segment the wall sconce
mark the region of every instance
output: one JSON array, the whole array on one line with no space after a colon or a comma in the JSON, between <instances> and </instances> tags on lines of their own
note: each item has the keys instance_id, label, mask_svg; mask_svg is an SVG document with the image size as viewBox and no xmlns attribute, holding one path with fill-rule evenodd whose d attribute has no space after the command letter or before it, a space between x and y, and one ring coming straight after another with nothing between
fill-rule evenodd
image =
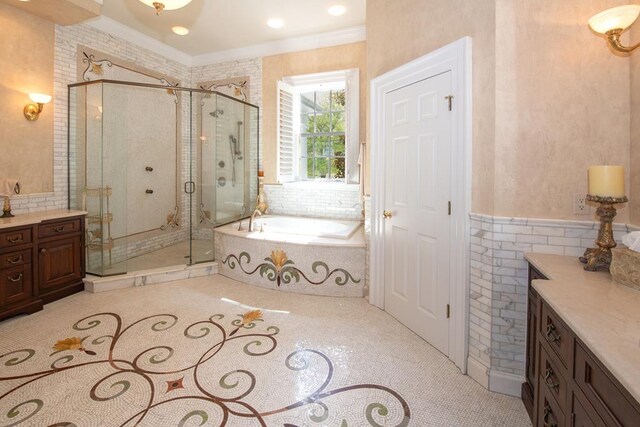
<instances>
[{"instance_id":1,"label":"wall sconce","mask_svg":"<svg viewBox=\"0 0 640 427\"><path fill-rule=\"evenodd\" d=\"M34 121L38 119L40 113L42 112L44 104L49 103L52 98L50 95L34 93L30 93L29 98L36 104L27 104L24 108L24 114L28 121Z\"/></svg>"},{"instance_id":2,"label":"wall sconce","mask_svg":"<svg viewBox=\"0 0 640 427\"><path fill-rule=\"evenodd\" d=\"M623 46L620 41L620 35L630 26L634 23L640 13L640 5L627 5L609 9L595 15L589 19L589 26L596 32L606 36L612 48L620 52L628 53L639 47L640 43L629 47Z\"/></svg>"}]
</instances>

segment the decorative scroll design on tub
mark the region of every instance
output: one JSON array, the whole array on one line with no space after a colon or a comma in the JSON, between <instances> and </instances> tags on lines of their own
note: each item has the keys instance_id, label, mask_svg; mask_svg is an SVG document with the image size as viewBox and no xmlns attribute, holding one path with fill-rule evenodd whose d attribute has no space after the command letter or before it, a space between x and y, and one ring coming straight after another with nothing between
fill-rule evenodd
<instances>
[{"instance_id":1,"label":"decorative scroll design on tub","mask_svg":"<svg viewBox=\"0 0 640 427\"><path fill-rule=\"evenodd\" d=\"M46 349L46 344L36 342L34 348L7 347L0 355L0 422L3 426L30 425L69 426L96 425L95 420L108 416L110 425L124 427L143 425L261 425L281 425L279 417L326 425L332 417L342 419L342 425L407 427L411 419L410 406L398 392L383 385L368 383L345 384L333 378L336 368L328 355L311 348L300 348L290 352L284 361L287 370L275 369L283 364L277 351L279 326L265 326L262 310L255 309L244 313L220 313L188 322L171 313L155 314L136 319L126 319L114 312L100 312L80 319L71 326L57 328L61 338L53 346L53 351ZM289 383L289 373L295 377L304 376L305 393L285 402L270 395L265 400L263 391L273 388L275 384ZM363 410L343 415L344 406L356 401L363 406ZM66 390L74 391L74 401L71 405L63 398ZM343 395L342 405L334 398Z\"/></svg>"},{"instance_id":2,"label":"decorative scroll design on tub","mask_svg":"<svg viewBox=\"0 0 640 427\"><path fill-rule=\"evenodd\" d=\"M316 285L323 284L329 280L331 276L337 273L334 283L339 286L343 286L350 281L356 284L360 283L362 279L356 279L346 270L342 268L336 268L331 271L327 264L321 261L317 261L312 264L312 269L313 273L318 274L320 269L324 270L325 277L318 281L313 281L301 270L296 266L293 260L288 259L285 251L281 250L274 250L269 257L264 258L264 262L255 267L253 270L246 270L245 266L251 262L251 257L249 253L245 252L241 252L238 256L231 254L227 256L223 263L233 270L237 267L248 276L258 272L261 277L266 278L271 282L275 282L279 288L281 282L288 284L295 280L295 283L300 282L300 275L311 284Z\"/></svg>"}]
</instances>

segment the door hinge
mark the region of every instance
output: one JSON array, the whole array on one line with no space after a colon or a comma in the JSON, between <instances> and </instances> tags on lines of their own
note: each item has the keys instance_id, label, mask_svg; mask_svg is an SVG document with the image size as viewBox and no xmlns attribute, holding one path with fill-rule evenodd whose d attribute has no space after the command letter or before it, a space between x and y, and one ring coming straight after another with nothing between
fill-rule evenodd
<instances>
[{"instance_id":1,"label":"door hinge","mask_svg":"<svg viewBox=\"0 0 640 427\"><path fill-rule=\"evenodd\" d=\"M448 201L448 215L451 215L452 213L452 205L451 201Z\"/></svg>"},{"instance_id":2,"label":"door hinge","mask_svg":"<svg viewBox=\"0 0 640 427\"><path fill-rule=\"evenodd\" d=\"M450 318L450 304L447 304L447 318Z\"/></svg>"},{"instance_id":3,"label":"door hinge","mask_svg":"<svg viewBox=\"0 0 640 427\"><path fill-rule=\"evenodd\" d=\"M449 111L452 111L452 101L454 97L453 95L449 95L444 98L448 100L448 107Z\"/></svg>"}]
</instances>

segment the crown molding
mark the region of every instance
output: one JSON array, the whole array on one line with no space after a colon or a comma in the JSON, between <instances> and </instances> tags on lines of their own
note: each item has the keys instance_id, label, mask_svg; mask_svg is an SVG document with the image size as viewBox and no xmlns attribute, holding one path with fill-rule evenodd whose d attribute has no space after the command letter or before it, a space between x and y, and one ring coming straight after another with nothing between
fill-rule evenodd
<instances>
[{"instance_id":1,"label":"crown molding","mask_svg":"<svg viewBox=\"0 0 640 427\"><path fill-rule=\"evenodd\" d=\"M192 67L192 56L185 53L121 23L103 15L96 19L86 22L87 25L104 32L120 38L168 58L189 67Z\"/></svg>"},{"instance_id":2,"label":"crown molding","mask_svg":"<svg viewBox=\"0 0 640 427\"><path fill-rule=\"evenodd\" d=\"M192 66L202 66L235 60L255 58L291 52L307 50L358 42L366 40L366 30L365 26L361 26L330 32L320 33L312 35L290 38L234 49L193 56L192 59Z\"/></svg>"},{"instance_id":3,"label":"crown molding","mask_svg":"<svg viewBox=\"0 0 640 427\"><path fill-rule=\"evenodd\" d=\"M366 26L359 26L341 30L285 39L234 49L193 56L187 54L119 22L103 15L96 19L85 23L94 28L120 38L180 63L189 67L208 65L235 60L255 58L291 52L307 50L358 42L366 40Z\"/></svg>"}]
</instances>

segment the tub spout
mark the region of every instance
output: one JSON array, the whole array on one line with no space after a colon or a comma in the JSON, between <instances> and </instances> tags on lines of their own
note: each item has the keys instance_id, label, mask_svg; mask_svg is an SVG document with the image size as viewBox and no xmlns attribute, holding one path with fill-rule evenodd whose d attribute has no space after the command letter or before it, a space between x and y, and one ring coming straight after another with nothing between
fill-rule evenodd
<instances>
[{"instance_id":1,"label":"tub spout","mask_svg":"<svg viewBox=\"0 0 640 427\"><path fill-rule=\"evenodd\" d=\"M248 231L251 232L253 231L253 222L255 218L256 215L260 216L262 213L259 209L255 209L250 218L249 223Z\"/></svg>"}]
</instances>

